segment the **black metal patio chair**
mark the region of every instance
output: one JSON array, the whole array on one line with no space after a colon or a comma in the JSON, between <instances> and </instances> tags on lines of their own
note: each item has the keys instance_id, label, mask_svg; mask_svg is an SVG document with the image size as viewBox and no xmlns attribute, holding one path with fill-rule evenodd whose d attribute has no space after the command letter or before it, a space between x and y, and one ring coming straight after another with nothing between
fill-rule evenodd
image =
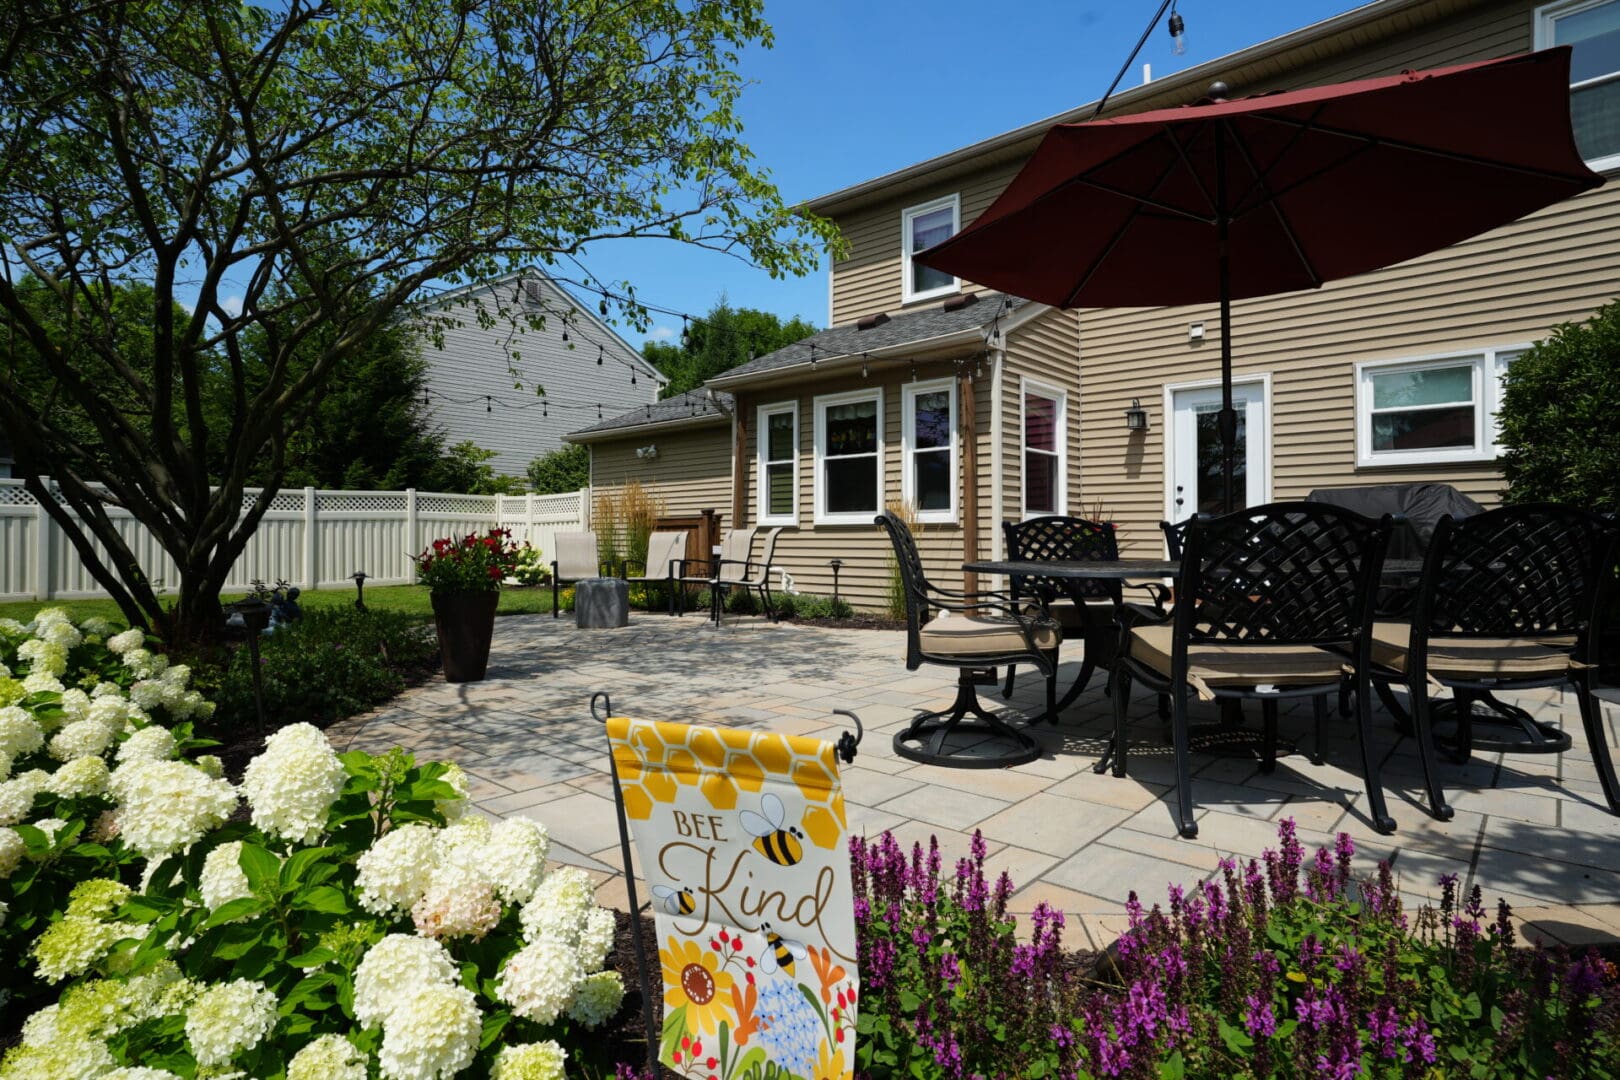
<instances>
[{"instance_id":1,"label":"black metal patio chair","mask_svg":"<svg viewBox=\"0 0 1620 1080\"><path fill-rule=\"evenodd\" d=\"M1262 707L1261 770L1270 773L1276 762L1278 706L1284 699L1324 699L1341 685L1347 653L1358 689L1365 687L1374 589L1393 520L1387 516L1375 521L1345 510L1301 501L1255 506L1222 517L1195 517L1187 530L1175 606L1167 620L1128 626L1113 673L1115 728L1112 771L1119 777L1127 771L1126 720L1131 679L1171 698L1179 832L1189 838L1197 835L1189 770L1189 694L1221 703L1258 700ZM1370 714L1366 693L1358 693L1358 725L1371 818L1381 833L1393 830L1371 744Z\"/></svg>"},{"instance_id":2,"label":"black metal patio chair","mask_svg":"<svg viewBox=\"0 0 1620 1080\"><path fill-rule=\"evenodd\" d=\"M978 679L1002 664L1020 663L1034 666L1046 679L1045 719L1055 723L1057 653L1063 634L1054 619L1038 614L1006 592L984 591L969 593L937 587L927 580L913 535L903 521L887 510L874 521L891 539L905 596L907 643L906 668L913 672L924 664L948 666L959 670L957 697L948 709L920 713L894 740L896 754L920 762L970 768L986 768L1025 763L1041 755L1041 745L1025 732L1014 729L980 705L975 688ZM972 735L1002 743L1002 749L989 751L973 745Z\"/></svg>"},{"instance_id":3,"label":"black metal patio chair","mask_svg":"<svg viewBox=\"0 0 1620 1080\"><path fill-rule=\"evenodd\" d=\"M1061 709L1082 693L1098 667L1109 668L1119 637L1117 610L1122 598L1122 585L1118 580L1077 580L1025 575L1009 575L1009 591L1014 600L1030 600L1042 605L1063 630L1064 642L1083 641L1083 656L1079 674L1059 705ZM1019 522L1002 522L1008 561L1041 561L1064 560L1111 561L1119 559L1116 533L1112 524L1065 516L1042 516ZM1008 664L1002 696L1010 699L1014 691L1016 664Z\"/></svg>"},{"instance_id":4,"label":"black metal patio chair","mask_svg":"<svg viewBox=\"0 0 1620 1080\"><path fill-rule=\"evenodd\" d=\"M1595 688L1598 644L1614 587L1617 534L1614 520L1578 508L1549 504L1523 504L1490 511L1462 520L1443 516L1429 542L1409 621L1376 620L1371 637L1371 678L1382 688L1401 684L1406 690L1432 815L1443 820L1452 818L1436 770L1433 689L1450 689L1454 699L1453 758L1465 762L1476 745L1474 703L1494 693L1568 684L1576 695L1592 758L1610 811L1620 816L1620 797ZM1492 722L1517 727L1518 741L1491 742L1489 749L1540 753L1561 752L1572 744L1568 733L1553 725L1538 722L1520 708L1499 709Z\"/></svg>"}]
</instances>

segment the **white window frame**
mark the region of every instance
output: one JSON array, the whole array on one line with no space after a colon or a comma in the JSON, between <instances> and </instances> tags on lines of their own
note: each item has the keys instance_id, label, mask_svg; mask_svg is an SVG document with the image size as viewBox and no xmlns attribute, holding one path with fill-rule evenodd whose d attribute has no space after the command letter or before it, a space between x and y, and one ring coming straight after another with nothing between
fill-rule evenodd
<instances>
[{"instance_id":1,"label":"white window frame","mask_svg":"<svg viewBox=\"0 0 1620 1080\"><path fill-rule=\"evenodd\" d=\"M883 392L879 386L874 388L817 396L813 400L815 432L814 481L815 494L814 521L815 525L850 525L871 526L875 517L884 507L885 471L884 407ZM843 513L829 513L826 508L827 487L823 468L826 457L826 410L831 406L868 400L876 402L876 481L874 510Z\"/></svg>"},{"instance_id":2,"label":"white window frame","mask_svg":"<svg viewBox=\"0 0 1620 1080\"><path fill-rule=\"evenodd\" d=\"M1620 0L1561 0L1536 8L1534 14L1534 48L1538 50L1553 47L1556 43L1555 24L1560 18L1613 4ZM1588 167L1597 172L1620 170L1620 152L1585 161ZM1620 70L1610 74L1570 85L1571 91L1620 79Z\"/></svg>"},{"instance_id":3,"label":"white window frame","mask_svg":"<svg viewBox=\"0 0 1620 1080\"><path fill-rule=\"evenodd\" d=\"M755 521L758 526L798 526L799 486L799 408L796 399L756 407L756 474L757 488ZM783 464L781 460L773 461L768 458L768 420L773 415L789 414L792 418L791 452L793 505L791 513L784 515L772 515L769 510L768 465Z\"/></svg>"},{"instance_id":4,"label":"white window frame","mask_svg":"<svg viewBox=\"0 0 1620 1080\"><path fill-rule=\"evenodd\" d=\"M959 292L961 287L960 279L953 277L950 284L919 292L913 289L914 277L912 264L914 238L912 223L916 217L948 207L952 210L952 236L960 232L960 195L955 193L902 210L902 302L909 303L926 300Z\"/></svg>"},{"instance_id":5,"label":"white window frame","mask_svg":"<svg viewBox=\"0 0 1620 1080\"><path fill-rule=\"evenodd\" d=\"M1530 343L1482 347L1412 357L1360 362L1355 365L1356 456L1358 469L1453 463L1487 462L1496 460L1500 453L1497 416L1501 403L1503 378L1510 362L1530 347ZM1460 366L1465 362L1471 367L1472 397L1475 412L1473 445L1464 447L1382 451L1372 451L1372 374Z\"/></svg>"},{"instance_id":6,"label":"white window frame","mask_svg":"<svg viewBox=\"0 0 1620 1080\"><path fill-rule=\"evenodd\" d=\"M1067 391L1055 385L1022 376L1019 383L1019 503L1021 516L1025 521L1036 516L1067 515L1068 451ZM1027 504L1027 483L1026 470L1027 454L1030 449L1027 442L1027 398L1031 392L1043 397L1055 400L1057 404L1056 433L1058 467L1055 506L1052 510L1032 511Z\"/></svg>"},{"instance_id":7,"label":"white window frame","mask_svg":"<svg viewBox=\"0 0 1620 1080\"><path fill-rule=\"evenodd\" d=\"M947 378L904 384L902 398L902 498L916 510L917 520L924 523L956 524L959 516L959 487L960 438L956 379ZM948 394L949 425L948 466L950 504L946 510L923 511L920 507L915 486L914 454L916 450L915 415L915 401L919 395L944 391ZM940 448L929 448L928 453L938 453Z\"/></svg>"}]
</instances>

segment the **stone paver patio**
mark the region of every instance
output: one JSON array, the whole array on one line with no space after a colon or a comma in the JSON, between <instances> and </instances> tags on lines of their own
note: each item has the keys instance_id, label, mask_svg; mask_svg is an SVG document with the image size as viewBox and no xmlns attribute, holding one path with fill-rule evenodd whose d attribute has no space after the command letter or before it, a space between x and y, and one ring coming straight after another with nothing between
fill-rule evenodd
<instances>
[{"instance_id":1,"label":"stone paver patio","mask_svg":"<svg viewBox=\"0 0 1620 1080\"><path fill-rule=\"evenodd\" d=\"M1508 900L1535 934L1572 944L1620 937L1620 821L1607 813L1572 700L1553 690L1515 699L1539 718L1574 725L1575 747L1559 756L1478 755L1467 766L1441 766L1455 820L1440 823L1424 812L1415 746L1395 734L1386 714L1375 713L1389 804L1400 830L1389 838L1374 833L1365 815L1359 753L1347 724L1333 724L1323 766L1291 751L1267 777L1249 757L1193 755L1201 835L1194 841L1178 838L1168 803L1172 763L1149 697L1137 699L1128 779L1091 773L1112 722L1100 675L1055 726L1034 729L1047 753L1030 764L1007 770L961 770L914 764L895 755L890 740L918 708L940 708L954 696L954 672L937 667L905 672L901 632L833 629L733 618L717 630L699 618L637 614L625 630L579 631L569 619L519 615L498 620L487 681L454 685L438 680L330 730L334 744L378 752L399 744L429 758L458 760L473 779L475 800L488 814L524 813L544 822L553 836L553 857L594 873L603 902L626 907L605 738L588 709L592 692L606 690L618 714L832 738L847 726L834 707L858 712L868 734L843 777L850 830L873 836L890 829L904 845L937 836L948 862L966 851L975 828L988 839L991 868L1009 872L1019 888L1012 908L1027 913L1042 899L1072 915L1096 945L1113 940L1131 888L1151 904L1171 881L1189 884L1212 873L1223 855L1254 856L1275 843L1278 820L1293 817L1309 850L1349 831L1368 870L1373 856L1392 859L1404 891L1414 900L1433 896L1444 872ZM1040 680L1029 674L1006 709L1032 713L1039 709ZM1283 715L1282 737L1309 740L1309 707ZM1060 680L1073 677L1078 650L1066 653ZM1605 707L1612 737L1620 707ZM984 688L984 701L1001 706L998 692Z\"/></svg>"}]
</instances>

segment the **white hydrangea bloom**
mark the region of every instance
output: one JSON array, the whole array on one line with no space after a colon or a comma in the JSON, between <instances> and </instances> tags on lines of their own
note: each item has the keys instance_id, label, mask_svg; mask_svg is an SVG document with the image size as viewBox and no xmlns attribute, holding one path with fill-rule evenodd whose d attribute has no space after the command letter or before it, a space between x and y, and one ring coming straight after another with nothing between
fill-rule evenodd
<instances>
[{"instance_id":1,"label":"white hydrangea bloom","mask_svg":"<svg viewBox=\"0 0 1620 1080\"><path fill-rule=\"evenodd\" d=\"M188 685L191 675L191 666L184 664L177 664L169 666L162 674L160 680L182 690Z\"/></svg>"},{"instance_id":2,"label":"white hydrangea bloom","mask_svg":"<svg viewBox=\"0 0 1620 1080\"><path fill-rule=\"evenodd\" d=\"M617 1014L622 1004L625 990L621 975L616 971L603 971L586 977L577 989L568 1013L570 1017L589 1027L599 1027Z\"/></svg>"},{"instance_id":3,"label":"white hydrangea bloom","mask_svg":"<svg viewBox=\"0 0 1620 1080\"><path fill-rule=\"evenodd\" d=\"M9 778L14 762L12 755L4 752L0 752L0 782Z\"/></svg>"},{"instance_id":4,"label":"white hydrangea bloom","mask_svg":"<svg viewBox=\"0 0 1620 1080\"><path fill-rule=\"evenodd\" d=\"M300 1050L289 1063L286 1074L287 1080L367 1080L366 1056L342 1035L328 1034L319 1037Z\"/></svg>"},{"instance_id":5,"label":"white hydrangea bloom","mask_svg":"<svg viewBox=\"0 0 1620 1080\"><path fill-rule=\"evenodd\" d=\"M253 823L271 835L305 844L312 844L324 829L332 803L339 797L346 782L346 771L323 733L310 724L301 723L282 728L266 741L266 750L247 765L241 787L251 806Z\"/></svg>"},{"instance_id":6,"label":"white hydrangea bloom","mask_svg":"<svg viewBox=\"0 0 1620 1080\"><path fill-rule=\"evenodd\" d=\"M8 678L12 676L12 670L5 664L0 662L0 678Z\"/></svg>"},{"instance_id":7,"label":"white hydrangea bloom","mask_svg":"<svg viewBox=\"0 0 1620 1080\"><path fill-rule=\"evenodd\" d=\"M24 1022L21 1032L21 1043L25 1046L41 1046L46 1045L58 1038L60 1031L60 1017L62 1006L59 1001L37 1011Z\"/></svg>"},{"instance_id":8,"label":"white hydrangea bloom","mask_svg":"<svg viewBox=\"0 0 1620 1080\"><path fill-rule=\"evenodd\" d=\"M29 780L29 774L25 774L0 783L0 825L13 825L25 820L31 811L35 797L44 787Z\"/></svg>"},{"instance_id":9,"label":"white hydrangea bloom","mask_svg":"<svg viewBox=\"0 0 1620 1080\"><path fill-rule=\"evenodd\" d=\"M0 1069L0 1080L36 1080L61 1078L102 1077L117 1066L105 1042L75 1033L64 1033L59 1037L46 1043L22 1046L9 1053Z\"/></svg>"},{"instance_id":10,"label":"white hydrangea bloom","mask_svg":"<svg viewBox=\"0 0 1620 1080\"><path fill-rule=\"evenodd\" d=\"M20 834L10 827L0 827L0 879L8 879L20 864L27 847Z\"/></svg>"},{"instance_id":11,"label":"white hydrangea bloom","mask_svg":"<svg viewBox=\"0 0 1620 1080\"><path fill-rule=\"evenodd\" d=\"M499 971L495 996L512 1007L515 1014L543 1024L550 1024L567 1009L585 975L579 964L577 952L569 942L548 934L538 938L510 957Z\"/></svg>"},{"instance_id":12,"label":"white hydrangea bloom","mask_svg":"<svg viewBox=\"0 0 1620 1080\"><path fill-rule=\"evenodd\" d=\"M181 1080L178 1074L162 1069L144 1066L127 1066L118 1068L102 1075L100 1080Z\"/></svg>"},{"instance_id":13,"label":"white hydrangea bloom","mask_svg":"<svg viewBox=\"0 0 1620 1080\"><path fill-rule=\"evenodd\" d=\"M97 699L108 696L122 696L123 690L117 683L109 681L101 681L90 692L90 698Z\"/></svg>"},{"instance_id":14,"label":"white hydrangea bloom","mask_svg":"<svg viewBox=\"0 0 1620 1080\"><path fill-rule=\"evenodd\" d=\"M482 814L467 813L437 832L439 861L447 863L477 868L482 864L484 848L493 834L493 821Z\"/></svg>"},{"instance_id":15,"label":"white hydrangea bloom","mask_svg":"<svg viewBox=\"0 0 1620 1080\"><path fill-rule=\"evenodd\" d=\"M257 981L239 979L204 989L186 1011L185 1030L194 1058L202 1066L224 1065L237 1054L254 1046L268 1034L276 1022L278 1001L274 993Z\"/></svg>"},{"instance_id":16,"label":"white hydrangea bloom","mask_svg":"<svg viewBox=\"0 0 1620 1080\"><path fill-rule=\"evenodd\" d=\"M214 848L205 859L199 876L199 889L204 903L211 912L230 901L251 896L252 891L245 873L240 866L242 841L231 841Z\"/></svg>"},{"instance_id":17,"label":"white hydrangea bloom","mask_svg":"<svg viewBox=\"0 0 1620 1080\"><path fill-rule=\"evenodd\" d=\"M65 651L75 648L83 642L83 634L68 621L54 621L40 629L39 637L58 649Z\"/></svg>"},{"instance_id":18,"label":"white hydrangea bloom","mask_svg":"<svg viewBox=\"0 0 1620 1080\"><path fill-rule=\"evenodd\" d=\"M91 719L84 719L67 724L51 738L48 749L52 757L64 762L76 758L101 755L112 744L114 732L101 722Z\"/></svg>"},{"instance_id":19,"label":"white hydrangea bloom","mask_svg":"<svg viewBox=\"0 0 1620 1080\"><path fill-rule=\"evenodd\" d=\"M50 793L62 798L76 798L106 793L109 780L109 771L103 758L99 756L84 756L73 759L62 766L53 774L47 789Z\"/></svg>"},{"instance_id":20,"label":"white hydrangea bloom","mask_svg":"<svg viewBox=\"0 0 1620 1080\"><path fill-rule=\"evenodd\" d=\"M115 654L123 655L134 649L143 647L146 639L144 631L137 628L132 628L109 638L106 643L107 649Z\"/></svg>"},{"instance_id":21,"label":"white hydrangea bloom","mask_svg":"<svg viewBox=\"0 0 1620 1080\"><path fill-rule=\"evenodd\" d=\"M564 1080L567 1054L560 1044L552 1040L536 1043L504 1046L498 1055L491 1071L491 1080Z\"/></svg>"},{"instance_id":22,"label":"white hydrangea bloom","mask_svg":"<svg viewBox=\"0 0 1620 1080\"><path fill-rule=\"evenodd\" d=\"M59 704L65 715L67 721L81 720L88 717L90 702L90 696L82 689L71 688L64 691Z\"/></svg>"},{"instance_id":23,"label":"white hydrangea bloom","mask_svg":"<svg viewBox=\"0 0 1620 1080\"><path fill-rule=\"evenodd\" d=\"M531 900L523 906L520 916L525 938L531 941L548 934L564 940L573 948L584 929L588 913L594 905L594 889L589 877L579 868L558 865L545 875Z\"/></svg>"},{"instance_id":24,"label":"white hydrangea bloom","mask_svg":"<svg viewBox=\"0 0 1620 1080\"><path fill-rule=\"evenodd\" d=\"M484 846L484 865L501 899L509 903L526 903L533 895L541 881L550 844L549 835L543 826L527 818L518 817L504 820L492 827L490 840Z\"/></svg>"},{"instance_id":25,"label":"white hydrangea bloom","mask_svg":"<svg viewBox=\"0 0 1620 1080\"><path fill-rule=\"evenodd\" d=\"M171 693L170 688L160 680L150 679L143 679L132 684L129 691L129 699L140 708L149 712L164 705L166 693Z\"/></svg>"},{"instance_id":26,"label":"white hydrangea bloom","mask_svg":"<svg viewBox=\"0 0 1620 1080\"><path fill-rule=\"evenodd\" d=\"M385 1022L418 988L429 985L453 985L459 973L449 953L436 941L414 935L393 934L385 937L369 949L356 969L354 980L354 1008L356 1017L365 1028Z\"/></svg>"},{"instance_id":27,"label":"white hydrangea bloom","mask_svg":"<svg viewBox=\"0 0 1620 1080\"><path fill-rule=\"evenodd\" d=\"M116 760L121 764L137 761L164 761L175 757L176 741L170 730L155 724L134 731L117 749Z\"/></svg>"},{"instance_id":28,"label":"white hydrangea bloom","mask_svg":"<svg viewBox=\"0 0 1620 1080\"><path fill-rule=\"evenodd\" d=\"M22 685L26 694L53 693L61 693L65 688L63 684L54 673L40 670L34 670L22 680Z\"/></svg>"},{"instance_id":29,"label":"white hydrangea bloom","mask_svg":"<svg viewBox=\"0 0 1620 1080\"><path fill-rule=\"evenodd\" d=\"M52 606L37 610L29 627L36 635L53 623L71 623L71 616L66 608L59 606Z\"/></svg>"},{"instance_id":30,"label":"white hydrangea bloom","mask_svg":"<svg viewBox=\"0 0 1620 1080\"><path fill-rule=\"evenodd\" d=\"M123 731L131 720L144 717L144 713L132 702L121 696L113 695L93 697L86 718L101 723L114 732Z\"/></svg>"},{"instance_id":31,"label":"white hydrangea bloom","mask_svg":"<svg viewBox=\"0 0 1620 1080\"><path fill-rule=\"evenodd\" d=\"M444 775L440 777L441 781L449 785L457 794L453 799L436 800L436 807L448 823L458 821L464 816L470 807L470 782L466 773L458 763L450 762Z\"/></svg>"},{"instance_id":32,"label":"white hydrangea bloom","mask_svg":"<svg viewBox=\"0 0 1620 1080\"><path fill-rule=\"evenodd\" d=\"M416 990L390 1016L384 1025L379 1061L382 1076L388 1080L447 1080L471 1064L477 1052L481 1031L482 1017L473 994L461 985L428 985Z\"/></svg>"},{"instance_id":33,"label":"white hydrangea bloom","mask_svg":"<svg viewBox=\"0 0 1620 1080\"><path fill-rule=\"evenodd\" d=\"M0 708L0 751L14 759L37 751L44 743L44 732L40 725L26 709L16 705Z\"/></svg>"},{"instance_id":34,"label":"white hydrangea bloom","mask_svg":"<svg viewBox=\"0 0 1620 1080\"><path fill-rule=\"evenodd\" d=\"M19 635L27 633L28 629L26 625L15 619L7 617L5 618L0 618L0 633L4 633L8 635Z\"/></svg>"},{"instance_id":35,"label":"white hydrangea bloom","mask_svg":"<svg viewBox=\"0 0 1620 1080\"><path fill-rule=\"evenodd\" d=\"M67 826L67 822L59 818L52 817L36 820L30 824L39 830L54 844L57 833Z\"/></svg>"},{"instance_id":36,"label":"white hydrangea bloom","mask_svg":"<svg viewBox=\"0 0 1620 1080\"><path fill-rule=\"evenodd\" d=\"M38 967L38 974L53 984L65 978L82 974L106 954L116 942L130 935L131 926L85 916L67 916L48 927L35 943L32 952Z\"/></svg>"},{"instance_id":37,"label":"white hydrangea bloom","mask_svg":"<svg viewBox=\"0 0 1620 1080\"><path fill-rule=\"evenodd\" d=\"M119 806L119 829L124 841L147 858L157 860L193 844L208 831L221 825L237 807L237 791L227 782L212 777L182 761L139 761L120 766L112 773L110 788Z\"/></svg>"},{"instance_id":38,"label":"white hydrangea bloom","mask_svg":"<svg viewBox=\"0 0 1620 1080\"><path fill-rule=\"evenodd\" d=\"M79 628L85 634L105 638L112 634L114 630L113 624L108 620L99 616L93 616L80 621Z\"/></svg>"},{"instance_id":39,"label":"white hydrangea bloom","mask_svg":"<svg viewBox=\"0 0 1620 1080\"><path fill-rule=\"evenodd\" d=\"M577 950L583 970L594 972L602 968L616 936L616 923L613 911L600 907L593 907L588 911L577 941Z\"/></svg>"},{"instance_id":40,"label":"white hydrangea bloom","mask_svg":"<svg viewBox=\"0 0 1620 1080\"><path fill-rule=\"evenodd\" d=\"M386 915L407 911L416 904L426 890L437 862L437 843L434 831L426 826L413 823L390 830L377 840L356 862L360 905L374 914Z\"/></svg>"},{"instance_id":41,"label":"white hydrangea bloom","mask_svg":"<svg viewBox=\"0 0 1620 1080\"><path fill-rule=\"evenodd\" d=\"M219 779L223 777L224 770L222 760L216 755L205 755L197 756L195 763L196 767L212 778Z\"/></svg>"},{"instance_id":42,"label":"white hydrangea bloom","mask_svg":"<svg viewBox=\"0 0 1620 1080\"><path fill-rule=\"evenodd\" d=\"M427 887L410 911L418 933L437 938L468 937L479 940L499 923L503 908L496 895L496 886L484 869L457 862L445 862L434 868Z\"/></svg>"},{"instance_id":43,"label":"white hydrangea bloom","mask_svg":"<svg viewBox=\"0 0 1620 1080\"><path fill-rule=\"evenodd\" d=\"M138 679L149 679L161 674L168 666L167 659L144 648L133 648L123 653L121 659L124 666Z\"/></svg>"},{"instance_id":44,"label":"white hydrangea bloom","mask_svg":"<svg viewBox=\"0 0 1620 1080\"><path fill-rule=\"evenodd\" d=\"M71 891L66 910L67 916L80 916L107 920L132 894L130 887L117 880L104 878L91 878L77 884Z\"/></svg>"},{"instance_id":45,"label":"white hydrangea bloom","mask_svg":"<svg viewBox=\"0 0 1620 1080\"><path fill-rule=\"evenodd\" d=\"M67 652L65 648L42 638L33 638L23 643L17 650L18 659L30 663L30 674L57 676L65 672L67 664Z\"/></svg>"}]
</instances>

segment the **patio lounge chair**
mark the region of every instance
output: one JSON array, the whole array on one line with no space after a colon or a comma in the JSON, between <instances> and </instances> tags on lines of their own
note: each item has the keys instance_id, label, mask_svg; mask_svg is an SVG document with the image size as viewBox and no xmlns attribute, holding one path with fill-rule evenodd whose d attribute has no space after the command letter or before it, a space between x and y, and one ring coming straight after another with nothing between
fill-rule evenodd
<instances>
[{"instance_id":1,"label":"patio lounge chair","mask_svg":"<svg viewBox=\"0 0 1620 1080\"><path fill-rule=\"evenodd\" d=\"M1179 832L1188 839L1197 835L1189 773L1189 692L1209 701L1260 700L1264 724L1260 769L1268 773L1275 768L1278 703L1285 699L1320 698L1339 689L1348 653L1357 687L1358 722L1369 807L1376 829L1393 831L1370 741L1370 709L1366 694L1373 593L1393 519L1387 516L1376 521L1343 509L1294 501L1253 507L1217 518L1195 518L1188 529L1175 607L1167 620L1130 625L1113 672L1115 730L1114 775L1127 773L1126 717L1132 677L1156 692L1171 695Z\"/></svg>"},{"instance_id":2,"label":"patio lounge chair","mask_svg":"<svg viewBox=\"0 0 1620 1080\"><path fill-rule=\"evenodd\" d=\"M1121 582L1105 580L1064 580L1035 576L1011 575L1008 588L1014 600L1044 600L1047 612L1062 626L1064 640L1082 642L1084 650L1080 671L1063 701L1070 702L1083 691L1098 666L1109 668L1120 636L1116 612L1122 597ZM1117 536L1112 525L1075 517L1043 516L1019 522L1002 522L1008 561L1087 560L1107 561L1119 559ZM1016 665L1008 664L1002 697L1011 698L1014 686Z\"/></svg>"},{"instance_id":3,"label":"patio lounge chair","mask_svg":"<svg viewBox=\"0 0 1620 1080\"><path fill-rule=\"evenodd\" d=\"M1493 692L1570 684L1577 698L1590 751L1610 812L1620 815L1620 795L1594 687L1598 662L1597 647L1614 586L1617 532L1612 520L1580 509L1549 504L1526 504L1489 511L1463 520L1443 516L1431 537L1409 621L1376 621L1371 637L1372 678L1382 685L1399 684L1406 688L1432 815L1444 821L1454 816L1440 788L1434 761L1432 690L1451 689L1455 699L1455 758L1466 761L1473 746L1473 702ZM1521 710L1507 712L1524 730L1526 750L1559 751L1571 745L1568 734L1537 723Z\"/></svg>"},{"instance_id":4,"label":"patio lounge chair","mask_svg":"<svg viewBox=\"0 0 1620 1080\"><path fill-rule=\"evenodd\" d=\"M769 620L774 621L775 617L770 595L769 577L774 570L774 552L781 528L766 532L761 557L758 561L749 558L756 530L733 530L722 544L722 553L716 576L721 589L739 588L756 592L759 597L762 609Z\"/></svg>"},{"instance_id":5,"label":"patio lounge chair","mask_svg":"<svg viewBox=\"0 0 1620 1080\"><path fill-rule=\"evenodd\" d=\"M600 576L598 557L599 550L596 534L592 531L556 533L554 540L556 556L551 563L553 590L553 618L559 617L559 589L562 584L574 584L582 580Z\"/></svg>"},{"instance_id":6,"label":"patio lounge chair","mask_svg":"<svg viewBox=\"0 0 1620 1080\"><path fill-rule=\"evenodd\" d=\"M679 569L687 561L682 557L685 550L687 535L686 531L654 532L649 535L647 555L643 575L626 577L627 582L648 585L665 585L668 589L669 615L676 615L677 585L691 583L708 583L708 577L694 578L684 576Z\"/></svg>"},{"instance_id":7,"label":"patio lounge chair","mask_svg":"<svg viewBox=\"0 0 1620 1080\"><path fill-rule=\"evenodd\" d=\"M927 581L913 536L904 522L887 510L875 522L887 532L893 546L905 597L907 641L906 668L913 672L925 663L953 667L959 670L957 698L947 710L919 713L907 729L894 737L895 752L911 760L964 767L996 767L1030 761L1040 755L1040 745L1027 734L1015 730L980 705L975 688L976 674L1003 664L1028 663L1046 677L1045 720L1056 722L1056 669L1061 630L1053 619L1029 611L1029 605L1004 592L961 592L932 585ZM1007 745L1008 752L999 756L962 754L946 748L950 736L988 736ZM962 721L971 713L977 720Z\"/></svg>"}]
</instances>

